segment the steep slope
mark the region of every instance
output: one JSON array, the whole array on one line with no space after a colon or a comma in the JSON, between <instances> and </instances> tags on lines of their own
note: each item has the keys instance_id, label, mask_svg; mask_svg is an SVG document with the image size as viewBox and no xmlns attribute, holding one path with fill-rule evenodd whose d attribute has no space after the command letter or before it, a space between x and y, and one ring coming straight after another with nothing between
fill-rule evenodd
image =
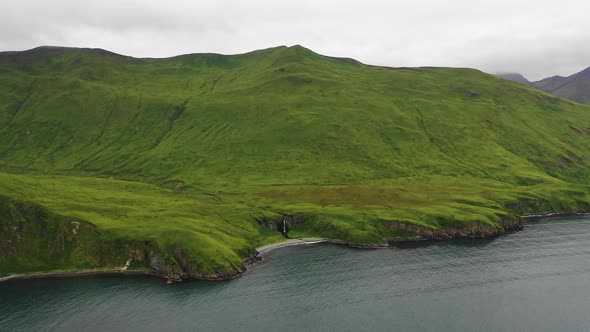
<instances>
[{"instance_id":1,"label":"steep slope","mask_svg":"<svg viewBox=\"0 0 590 332\"><path fill-rule=\"evenodd\" d=\"M486 235L503 230L503 221L526 212L587 209L590 153L590 108L470 69L430 68L387 68L364 65L353 60L325 57L300 46L272 48L239 55L193 54L164 59L136 59L94 49L46 48L0 54L0 169L0 195L39 204L56 213L92 223L112 243L153 243L172 270L201 278L238 273L255 246L279 240L282 235L263 226L289 222L289 236L324 236L358 244L383 244L384 240L440 230L472 229L455 234ZM127 245L129 258L136 257L137 245ZM38 269L24 263L13 270Z\"/></svg>"}]
</instances>

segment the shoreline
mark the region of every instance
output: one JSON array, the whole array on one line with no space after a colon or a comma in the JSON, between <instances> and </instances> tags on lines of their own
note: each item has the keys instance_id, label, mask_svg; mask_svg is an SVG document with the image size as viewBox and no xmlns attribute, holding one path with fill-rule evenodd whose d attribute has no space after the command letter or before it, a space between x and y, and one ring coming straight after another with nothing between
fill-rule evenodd
<instances>
[{"instance_id":1,"label":"shoreline","mask_svg":"<svg viewBox=\"0 0 590 332\"><path fill-rule=\"evenodd\" d=\"M131 270L113 269L88 269L90 270L68 271L61 271L39 272L17 274L0 277L0 283L19 280L38 279L65 278L87 277L100 276L125 276L134 277L140 276L161 278L161 276L150 269Z\"/></svg>"},{"instance_id":2,"label":"shoreline","mask_svg":"<svg viewBox=\"0 0 590 332\"><path fill-rule=\"evenodd\" d=\"M262 257L269 254L269 253L278 249L283 248L294 246L300 246L324 243L340 244L344 245L348 244L346 242L339 240L324 238L294 238L292 239L288 239L285 241L270 244L259 247L255 249L259 257Z\"/></svg>"},{"instance_id":3,"label":"shoreline","mask_svg":"<svg viewBox=\"0 0 590 332\"><path fill-rule=\"evenodd\" d=\"M255 248L256 255L244 261L245 270L229 278L195 278L187 279L195 281L199 280L216 281L230 280L238 278L248 272L249 268L254 266L263 261L265 257L278 249L295 246L301 246L317 244L332 244L343 245L351 248L370 249L384 249L392 247L391 243L402 242L418 242L461 239L462 238L438 239L431 239L420 237L414 238L405 238L397 240L385 240L383 245L361 245L350 243L340 240L325 238L300 238L288 239L284 241L270 244ZM95 269L74 271L61 271L39 272L16 274L0 277L0 283L19 280L40 279L63 278L92 277L99 276L110 277L118 276L135 277L155 277L159 279L166 280L169 284L171 280L150 269L146 269L128 270L124 268ZM534 222L534 219L564 216L589 215L590 212L551 212L543 214L532 214L520 216L524 223ZM505 234L505 232L493 235L473 238L490 238Z\"/></svg>"},{"instance_id":4,"label":"shoreline","mask_svg":"<svg viewBox=\"0 0 590 332\"><path fill-rule=\"evenodd\" d=\"M585 212L553 212L542 214L532 214L524 215L519 218L523 219L546 218L551 217L567 216L586 215L590 215L590 212L589 212L583 211Z\"/></svg>"},{"instance_id":5,"label":"shoreline","mask_svg":"<svg viewBox=\"0 0 590 332\"><path fill-rule=\"evenodd\" d=\"M109 269L95 269L72 271L59 271L37 272L16 274L0 277L0 284L6 282L23 280L40 279L81 278L86 277L115 277L119 276L132 277L153 277L171 283L178 283L161 275L150 269L125 270L124 268L111 268ZM334 244L352 246L343 241L339 240L323 238L295 238L280 242L266 245L256 248L257 255L249 259L245 259L245 265L249 267L255 266L259 263L270 253L278 249L294 246L310 245L317 244ZM224 278L206 277L183 280L183 282L198 281L223 281L237 279L249 271L246 268L243 272ZM375 246L375 248L388 248L385 246L379 247ZM372 248L368 246L365 248Z\"/></svg>"}]
</instances>

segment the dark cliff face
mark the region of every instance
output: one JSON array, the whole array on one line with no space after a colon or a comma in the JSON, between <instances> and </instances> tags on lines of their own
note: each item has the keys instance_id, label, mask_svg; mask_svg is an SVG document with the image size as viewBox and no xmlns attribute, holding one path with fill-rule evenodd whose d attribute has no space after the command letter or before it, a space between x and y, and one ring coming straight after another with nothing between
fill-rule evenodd
<instances>
[{"instance_id":1,"label":"dark cliff face","mask_svg":"<svg viewBox=\"0 0 590 332\"><path fill-rule=\"evenodd\" d=\"M442 229L433 228L424 226L400 222L394 221L390 222L386 222L386 226L393 230L401 230L413 233L418 235L418 238L413 238L410 240L436 240L462 238L477 238L495 236L505 233L512 230L520 230L523 226L523 220L519 218L515 219L510 219L502 221L501 226L495 227L485 223L475 222L467 224L460 228L449 227Z\"/></svg>"},{"instance_id":2,"label":"dark cliff face","mask_svg":"<svg viewBox=\"0 0 590 332\"><path fill-rule=\"evenodd\" d=\"M292 229L294 225L301 224L305 224L305 219L303 215L299 214L295 215L285 215L279 218L271 219L257 219L258 223L263 226L271 229L281 233L284 237L288 238L288 232Z\"/></svg>"},{"instance_id":3,"label":"dark cliff face","mask_svg":"<svg viewBox=\"0 0 590 332\"><path fill-rule=\"evenodd\" d=\"M247 269L245 266L248 262L240 268L232 271L223 272L219 272L215 274L209 274L201 272L197 263L189 259L183 252L182 248L178 247L174 249L173 256L166 257L161 252L152 250L147 250L143 252L143 258L141 255L135 258L136 261L141 262L147 265L158 275L170 281L177 282L190 279L225 280L232 279L238 276Z\"/></svg>"}]
</instances>

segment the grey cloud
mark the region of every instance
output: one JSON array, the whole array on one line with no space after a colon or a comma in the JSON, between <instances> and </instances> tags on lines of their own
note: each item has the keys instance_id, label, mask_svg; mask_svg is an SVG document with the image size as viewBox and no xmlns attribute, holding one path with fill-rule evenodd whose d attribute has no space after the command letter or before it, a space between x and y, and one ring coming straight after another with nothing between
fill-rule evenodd
<instances>
[{"instance_id":1,"label":"grey cloud","mask_svg":"<svg viewBox=\"0 0 590 332\"><path fill-rule=\"evenodd\" d=\"M196 52L238 53L279 45L301 44L323 54L352 57L367 63L391 66L440 66L473 67L489 72L517 71L533 80L557 74L566 75L590 66L590 21L586 17L590 4L582 0L547 1L543 0L498 0L494 1L440 0L349 1L343 0L252 0L248 1L212 0L187 1L183 0L51 0L24 0L16 1L1 0L3 9L0 13L0 50L18 50L44 45L55 45L104 48L119 53L141 57L161 57Z\"/></svg>"}]
</instances>

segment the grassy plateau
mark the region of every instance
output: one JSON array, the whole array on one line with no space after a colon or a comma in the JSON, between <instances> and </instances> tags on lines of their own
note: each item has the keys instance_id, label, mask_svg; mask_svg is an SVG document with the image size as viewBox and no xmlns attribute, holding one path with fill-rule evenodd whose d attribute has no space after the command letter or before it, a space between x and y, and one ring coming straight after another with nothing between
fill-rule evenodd
<instances>
[{"instance_id":1,"label":"grassy plateau","mask_svg":"<svg viewBox=\"0 0 590 332\"><path fill-rule=\"evenodd\" d=\"M236 275L257 246L285 240L280 233L261 225L261 221L281 220L284 216L300 216L304 222L293 225L288 237L326 237L358 245L381 245L388 239L417 235L390 227L394 221L431 229L460 229L476 223L500 229L503 221L526 213L589 210L590 202L590 107L566 100L471 69L433 68L390 68L371 66L349 59L325 57L300 46L272 48L239 55L193 54L163 59L136 59L96 49L44 47L22 52L0 52L0 276L19 273L124 267L153 269L164 275L186 274L193 277L220 278Z\"/></svg>"}]
</instances>

